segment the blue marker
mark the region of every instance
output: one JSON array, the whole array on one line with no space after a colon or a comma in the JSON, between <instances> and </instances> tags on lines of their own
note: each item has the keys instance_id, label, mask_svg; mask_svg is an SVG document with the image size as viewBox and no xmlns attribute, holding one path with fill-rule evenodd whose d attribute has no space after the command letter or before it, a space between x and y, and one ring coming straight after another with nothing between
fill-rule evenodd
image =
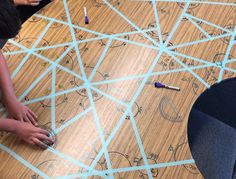
<instances>
[{"instance_id":1,"label":"blue marker","mask_svg":"<svg viewBox=\"0 0 236 179\"><path fill-rule=\"evenodd\" d=\"M84 12L85 20L85 24L89 24L89 18L87 14L87 10L85 6L84 8Z\"/></svg>"},{"instance_id":2,"label":"blue marker","mask_svg":"<svg viewBox=\"0 0 236 179\"><path fill-rule=\"evenodd\" d=\"M180 91L180 88L179 87L169 86L159 82L155 82L154 84L156 88L165 88L174 90L179 91Z\"/></svg>"}]
</instances>

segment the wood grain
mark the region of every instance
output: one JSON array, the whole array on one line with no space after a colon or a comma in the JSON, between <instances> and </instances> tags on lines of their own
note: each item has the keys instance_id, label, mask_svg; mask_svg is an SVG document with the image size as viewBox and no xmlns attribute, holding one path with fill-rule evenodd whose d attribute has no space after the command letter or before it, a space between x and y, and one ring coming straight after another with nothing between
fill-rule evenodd
<instances>
[{"instance_id":1,"label":"wood grain","mask_svg":"<svg viewBox=\"0 0 236 179\"><path fill-rule=\"evenodd\" d=\"M188 115L195 100L207 87L186 69L178 72L171 72L172 70L203 65L203 63L175 55L183 63L179 63L168 54L164 52L155 66L152 74L148 79L144 87L133 104L132 109L138 132L142 142L149 164L163 163L191 159L192 157L188 146L187 129ZM137 34L119 36L120 38L131 41L131 43L113 39L110 47L107 52L92 81L93 86L110 96L110 98L92 90L94 103L98 119L106 141L117 125L126 108L112 99L127 103L131 101L141 84L143 78L122 79L130 76L141 75L145 76L160 51L149 39L139 33ZM90 111L58 134L55 149L63 154L81 162L89 166L95 159L102 146L93 113ZM101 33L114 34L136 31L132 26L99 0L67 0L72 24ZM0 140L3 144L50 177L63 176L80 172L87 172L83 168L48 150L44 151L21 142L16 136L10 134L2 133ZM107 148L111 164L113 169L136 166L143 166L144 163L132 125L131 116L127 114L123 123L114 136ZM31 55L13 80L17 95L21 96L33 83L41 75L70 47L69 44L61 47L42 50L37 51ZM55 105L56 127L62 126L74 117L90 107L87 91L83 88L66 94L56 96ZM219 5L199 4L190 4L187 13L226 28L232 31L235 25L236 13L235 7ZM39 123L51 127L51 95L52 74L50 70L27 95L23 101L27 102L47 95L48 98L28 105L39 117ZM141 29L148 29L156 27L152 4L147 2L120 0L111 0L113 5ZM229 43L229 37L205 42L189 46L174 49L173 52L180 53L215 63L223 60ZM59 67L64 67L78 75L82 75L81 68L74 48L61 60L56 69L56 94L83 85L83 81L68 71L64 71ZM1 163L0 170L0 178L8 179L35 178L42 178L6 152L0 150ZM167 39L183 10L183 4L174 2L158 2L157 7L163 41ZM108 39L104 39L85 42L78 44L83 66L86 76L91 74L106 46ZM49 20L33 16L24 24L20 33L14 41L30 49L48 24ZM160 168L151 170L153 178L198 179L203 178L194 163L177 166ZM47 47L64 43L70 43L72 39L69 26L56 21L48 30L36 48ZM201 31L187 19L183 19L167 46L171 47L205 38ZM66 14L62 1L55 0L37 14L67 22ZM217 65L216 66L191 70L210 85L217 82L220 69ZM6 56L7 62L12 74L26 56L27 52L19 54ZM114 178L148 178L147 171L142 170L114 173ZM74 28L76 40L83 40L100 36ZM156 89L152 84L157 81L180 87L180 92L164 89ZM219 29L203 23L199 25L210 35L218 35L224 33ZM108 165L104 153L94 167L98 170L107 170ZM22 50L19 46L7 43L3 49L4 53ZM90 20L90 25L84 25L83 6L87 7ZM146 32L152 38L158 43L157 30ZM234 72L224 71L223 79L236 76ZM230 52L230 59L236 58L235 45ZM235 63L229 63L228 68L236 69ZM105 175L99 176L93 175L88 178L101 178ZM121 79L113 82L109 81L115 79ZM104 80L102 85L97 84ZM169 74L164 72L170 70ZM149 45L151 48L142 45Z\"/></svg>"}]
</instances>

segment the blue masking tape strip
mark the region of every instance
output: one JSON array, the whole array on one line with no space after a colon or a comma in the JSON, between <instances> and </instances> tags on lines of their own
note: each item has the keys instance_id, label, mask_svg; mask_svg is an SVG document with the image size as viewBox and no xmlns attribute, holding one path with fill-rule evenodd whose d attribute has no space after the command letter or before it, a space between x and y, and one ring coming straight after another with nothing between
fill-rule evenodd
<instances>
[{"instance_id":1,"label":"blue masking tape strip","mask_svg":"<svg viewBox=\"0 0 236 179\"><path fill-rule=\"evenodd\" d=\"M227 29L213 23L200 18L195 16L193 16L190 14L186 13L185 16L190 17L188 18L194 19L198 21L206 24L215 28L217 28L228 33L233 33L231 31Z\"/></svg>"},{"instance_id":2,"label":"blue masking tape strip","mask_svg":"<svg viewBox=\"0 0 236 179\"><path fill-rule=\"evenodd\" d=\"M23 66L27 61L32 53L34 48L38 45L44 36L47 32L50 27L53 23L54 22L49 22L47 26L46 27L37 39L35 43L33 45L31 49L29 49L29 51L22 61L17 67L13 73L12 73L11 77L12 79L15 78L15 77Z\"/></svg>"},{"instance_id":3,"label":"blue masking tape strip","mask_svg":"<svg viewBox=\"0 0 236 179\"><path fill-rule=\"evenodd\" d=\"M215 65L207 64L205 65L193 66L186 68L182 68L170 70L163 71L157 72L152 72L152 73L147 75L147 74L136 75L127 77L123 77L115 79L101 81L97 82L93 82L92 85L95 86L107 84L110 84L124 81L133 80L137 80L145 77L148 76L148 77L157 76L168 74L174 73L187 71L189 68L189 70L193 70L198 69L205 68L213 66L217 66Z\"/></svg>"},{"instance_id":4,"label":"blue masking tape strip","mask_svg":"<svg viewBox=\"0 0 236 179\"><path fill-rule=\"evenodd\" d=\"M226 54L225 54L223 62L222 61L223 66L220 70L219 76L218 78L218 82L222 81L223 76L224 72L225 61L226 62L227 62L230 55L231 51L233 48L234 44L234 40L236 36L236 25L235 27L229 43L228 47L226 51Z\"/></svg>"},{"instance_id":5,"label":"blue masking tape strip","mask_svg":"<svg viewBox=\"0 0 236 179\"><path fill-rule=\"evenodd\" d=\"M51 178L37 168L24 159L16 153L7 147L2 144L0 144L0 149L1 149L6 152L17 160L30 169L36 173L40 176L46 179L47 179Z\"/></svg>"},{"instance_id":6,"label":"blue masking tape strip","mask_svg":"<svg viewBox=\"0 0 236 179\"><path fill-rule=\"evenodd\" d=\"M110 47L112 40L113 39L109 39L100 57L96 65L92 71L92 72L89 77L88 80L91 81L92 81L93 78L97 70L100 66L105 57L105 56L107 52Z\"/></svg>"},{"instance_id":7,"label":"blue masking tape strip","mask_svg":"<svg viewBox=\"0 0 236 179\"><path fill-rule=\"evenodd\" d=\"M145 37L151 41L152 43L158 47L160 47L158 43L148 35L144 32L128 18L114 7L106 0L103 0L104 3L109 7L116 13L126 21L139 32Z\"/></svg>"},{"instance_id":8,"label":"blue masking tape strip","mask_svg":"<svg viewBox=\"0 0 236 179\"><path fill-rule=\"evenodd\" d=\"M199 25L193 20L191 20L193 19L188 16L185 17L196 27L209 39L211 39L211 36Z\"/></svg>"},{"instance_id":9,"label":"blue masking tape strip","mask_svg":"<svg viewBox=\"0 0 236 179\"><path fill-rule=\"evenodd\" d=\"M214 1L216 2L212 1L206 1L200 0L198 1L194 0L190 2L193 4L197 3L201 4L205 4L216 5L233 6L236 6L236 4L232 3L220 2ZM157 0L155 1L162 2L180 2L185 3L188 1L186 0ZM138 1L153 1L151 0L135 0Z\"/></svg>"},{"instance_id":10,"label":"blue masking tape strip","mask_svg":"<svg viewBox=\"0 0 236 179\"><path fill-rule=\"evenodd\" d=\"M31 87L27 87L29 88L19 97L20 102L23 98L25 98L26 95L40 82L49 72L50 71L54 68L52 67L56 68L55 67L54 63L52 66L48 67L48 69L45 69L47 70L29 86ZM68 50L66 51L60 56L56 62L58 62L63 59L66 54L68 53ZM70 49L69 47L68 49ZM54 75L56 75L55 73Z\"/></svg>"},{"instance_id":11,"label":"blue masking tape strip","mask_svg":"<svg viewBox=\"0 0 236 179\"><path fill-rule=\"evenodd\" d=\"M191 42L180 44L168 47L169 50L172 50L183 47L190 46L202 43L211 41L219 39L226 37L231 36L231 33L227 34L225 34L217 36L216 36L209 38L211 39L207 38L200 40L198 40Z\"/></svg>"},{"instance_id":12,"label":"blue masking tape strip","mask_svg":"<svg viewBox=\"0 0 236 179\"><path fill-rule=\"evenodd\" d=\"M133 109L129 109L129 113L131 122L136 138L138 145L142 158L143 159L146 171L150 172L149 171L151 172L148 174L149 178L153 178L152 175L150 168L148 167L149 165L149 163L144 149L142 140L138 131L138 129L133 115L132 110Z\"/></svg>"},{"instance_id":13,"label":"blue masking tape strip","mask_svg":"<svg viewBox=\"0 0 236 179\"><path fill-rule=\"evenodd\" d=\"M126 107L127 107L127 104L126 103L115 98L110 95L107 94L97 88L91 86L91 89L95 91L105 97L109 99L110 99L118 104L122 105Z\"/></svg>"},{"instance_id":14,"label":"blue masking tape strip","mask_svg":"<svg viewBox=\"0 0 236 179\"><path fill-rule=\"evenodd\" d=\"M163 45L163 41L162 36L160 24L158 15L158 11L156 5L157 7L155 0L152 0L152 4L155 18L156 24L158 35L160 45Z\"/></svg>"},{"instance_id":15,"label":"blue masking tape strip","mask_svg":"<svg viewBox=\"0 0 236 179\"><path fill-rule=\"evenodd\" d=\"M65 13L66 11L67 20L69 24L68 25L70 29L71 36L73 41L73 45L75 49L76 55L78 60L78 64L79 64L83 79L86 81L87 79L84 68L83 64L79 50L78 46L76 42L77 41L76 39L75 32L72 26L71 17L70 18L69 8L68 8L66 0L63 0L64 7Z\"/></svg>"},{"instance_id":16,"label":"blue masking tape strip","mask_svg":"<svg viewBox=\"0 0 236 179\"><path fill-rule=\"evenodd\" d=\"M188 8L190 4L190 0L187 0L185 5L180 16L172 29L167 38L164 44L164 45L166 48L168 44L172 38L178 27L179 27L182 20L185 15Z\"/></svg>"},{"instance_id":17,"label":"blue masking tape strip","mask_svg":"<svg viewBox=\"0 0 236 179\"><path fill-rule=\"evenodd\" d=\"M185 58L190 59L194 61L199 62L205 64L207 64L213 66L215 65L215 63L207 61L208 60L203 60L199 58L191 56L177 52L173 51L168 52L174 54L172 55L180 56Z\"/></svg>"},{"instance_id":18,"label":"blue masking tape strip","mask_svg":"<svg viewBox=\"0 0 236 179\"><path fill-rule=\"evenodd\" d=\"M20 51L16 51L4 52L3 53L4 56L16 55L30 52L27 50L18 50ZM6 58L6 60L7 60L7 59Z\"/></svg>"},{"instance_id":19,"label":"blue masking tape strip","mask_svg":"<svg viewBox=\"0 0 236 179\"><path fill-rule=\"evenodd\" d=\"M65 52L63 52L63 53L56 62L53 61L44 56L42 56L42 55L35 52L32 52L32 54L45 61L46 62L50 63L52 66L53 64L57 66L57 68L59 68L64 71L82 80L84 79L78 74L73 71L70 70L64 67L59 64L58 64L60 60L61 60L67 55L65 54L69 52L67 51L71 49L69 48L73 48L73 46L70 47L69 46ZM27 49L27 48L20 44L14 41L10 40L11 43L23 49Z\"/></svg>"},{"instance_id":20,"label":"blue masking tape strip","mask_svg":"<svg viewBox=\"0 0 236 179\"><path fill-rule=\"evenodd\" d=\"M56 125L56 116L55 101L55 94L56 88L55 90L56 84L56 69L55 65L53 65L52 70L52 75L51 90L51 127L53 131L55 131Z\"/></svg>"},{"instance_id":21,"label":"blue masking tape strip","mask_svg":"<svg viewBox=\"0 0 236 179\"><path fill-rule=\"evenodd\" d=\"M102 143L102 148L104 149L104 153L106 161L107 166L109 171L110 178L114 178L113 174L112 173L112 168L109 155L108 152L107 147L105 143L105 137L101 127L100 120L97 113L95 105L93 99L92 93L90 88L88 86L87 90L90 103L91 107L92 107L93 115L96 125L99 135L100 139ZM90 167L93 168L95 167Z\"/></svg>"},{"instance_id":22,"label":"blue masking tape strip","mask_svg":"<svg viewBox=\"0 0 236 179\"><path fill-rule=\"evenodd\" d=\"M74 92L75 92L84 88L84 86L82 85L80 86L66 90L57 92L55 94L56 97L59 96ZM30 99L29 101L25 101L23 104L28 105L30 104L39 102L44 100L51 99L51 95L46 95L48 96L45 96L37 98Z\"/></svg>"},{"instance_id":23,"label":"blue masking tape strip","mask_svg":"<svg viewBox=\"0 0 236 179\"><path fill-rule=\"evenodd\" d=\"M56 129L55 130L56 135L57 134L72 124L80 119L89 112L90 112L92 108L90 106L89 108L85 110L71 119L70 119L66 122Z\"/></svg>"},{"instance_id":24,"label":"blue masking tape strip","mask_svg":"<svg viewBox=\"0 0 236 179\"><path fill-rule=\"evenodd\" d=\"M193 76L206 86L208 88L211 86L206 82L198 75L194 72L185 64L176 57L170 53L168 53L174 60L175 58L175 62L176 61L185 68L186 68L186 70L190 72Z\"/></svg>"},{"instance_id":25,"label":"blue masking tape strip","mask_svg":"<svg viewBox=\"0 0 236 179\"><path fill-rule=\"evenodd\" d=\"M93 169L85 164L75 159L74 158L64 154L61 152L51 147L47 147L49 148L47 150L63 159L68 161L76 165L77 166L81 167L89 171L93 171L95 175L96 175L98 171L94 169ZM104 175L102 174L100 175L102 176ZM101 174L97 174L99 175Z\"/></svg>"},{"instance_id":26,"label":"blue masking tape strip","mask_svg":"<svg viewBox=\"0 0 236 179\"><path fill-rule=\"evenodd\" d=\"M151 164L147 167L150 169L155 169L169 167L183 165L192 164L196 162L192 159L188 159L190 160L185 160L169 162L155 164ZM113 169L112 173L119 173L128 172L144 170L145 168L144 164L143 166L134 166L130 167L120 168ZM85 172L87 173L82 173L72 174L65 176L56 177L56 179L70 179L78 177L86 177L96 175L93 173ZM108 172L108 170L104 170L96 172L96 174L107 174Z\"/></svg>"}]
</instances>

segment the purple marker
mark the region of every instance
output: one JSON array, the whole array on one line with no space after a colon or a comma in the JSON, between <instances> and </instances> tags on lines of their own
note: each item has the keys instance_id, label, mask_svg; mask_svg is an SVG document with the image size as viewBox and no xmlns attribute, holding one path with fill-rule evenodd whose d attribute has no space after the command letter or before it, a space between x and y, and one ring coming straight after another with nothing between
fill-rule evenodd
<instances>
[{"instance_id":1,"label":"purple marker","mask_svg":"<svg viewBox=\"0 0 236 179\"><path fill-rule=\"evenodd\" d=\"M170 86L163 84L159 82L155 82L154 84L156 88L165 88L174 90L179 91L180 91L180 88L172 86Z\"/></svg>"},{"instance_id":2,"label":"purple marker","mask_svg":"<svg viewBox=\"0 0 236 179\"><path fill-rule=\"evenodd\" d=\"M89 18L87 14L87 10L85 6L84 8L84 12L85 20L85 24L89 24Z\"/></svg>"}]
</instances>

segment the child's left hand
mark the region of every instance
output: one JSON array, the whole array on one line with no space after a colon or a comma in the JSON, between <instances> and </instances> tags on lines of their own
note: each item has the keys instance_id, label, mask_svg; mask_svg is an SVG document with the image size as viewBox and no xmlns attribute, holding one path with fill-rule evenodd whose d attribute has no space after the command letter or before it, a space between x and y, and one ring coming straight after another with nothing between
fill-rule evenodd
<instances>
[{"instance_id":1,"label":"child's left hand","mask_svg":"<svg viewBox=\"0 0 236 179\"><path fill-rule=\"evenodd\" d=\"M33 112L27 107L17 100L13 100L11 101L4 101L4 104L7 109L9 117L17 120L31 123L36 126L38 126L37 121L36 123L37 117L34 112Z\"/></svg>"}]
</instances>

